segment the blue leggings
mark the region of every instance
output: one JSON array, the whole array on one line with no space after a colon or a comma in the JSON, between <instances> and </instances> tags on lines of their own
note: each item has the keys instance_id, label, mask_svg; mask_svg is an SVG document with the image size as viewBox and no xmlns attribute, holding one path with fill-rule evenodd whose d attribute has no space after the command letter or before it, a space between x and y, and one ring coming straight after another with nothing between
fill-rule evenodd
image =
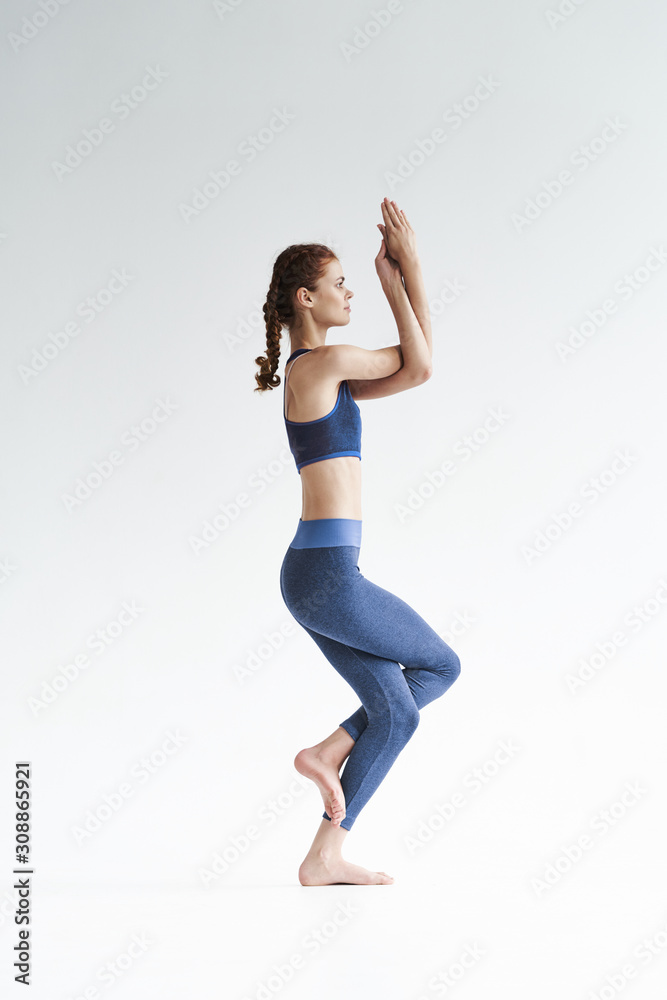
<instances>
[{"instance_id":1,"label":"blue leggings","mask_svg":"<svg viewBox=\"0 0 667 1000\"><path fill-rule=\"evenodd\" d=\"M300 520L297 531L285 554L280 573L281 594L289 611L319 647L336 671L350 684L362 702L359 708L340 725L355 741L340 777L347 813L340 825L348 831L418 726L421 709L447 691L460 673L460 658L428 624L403 600L366 579L358 568L362 521L343 518ZM323 818L332 820L325 810Z\"/></svg>"}]
</instances>

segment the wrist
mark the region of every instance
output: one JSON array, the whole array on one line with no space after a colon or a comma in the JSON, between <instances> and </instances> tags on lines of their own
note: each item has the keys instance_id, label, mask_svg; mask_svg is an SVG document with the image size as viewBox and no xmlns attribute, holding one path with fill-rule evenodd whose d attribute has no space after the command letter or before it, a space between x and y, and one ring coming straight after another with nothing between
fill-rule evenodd
<instances>
[{"instance_id":1,"label":"wrist","mask_svg":"<svg viewBox=\"0 0 667 1000\"><path fill-rule=\"evenodd\" d=\"M391 301L395 301L401 294L406 294L402 276L399 274L398 276L386 281L382 283L383 290L387 298Z\"/></svg>"}]
</instances>

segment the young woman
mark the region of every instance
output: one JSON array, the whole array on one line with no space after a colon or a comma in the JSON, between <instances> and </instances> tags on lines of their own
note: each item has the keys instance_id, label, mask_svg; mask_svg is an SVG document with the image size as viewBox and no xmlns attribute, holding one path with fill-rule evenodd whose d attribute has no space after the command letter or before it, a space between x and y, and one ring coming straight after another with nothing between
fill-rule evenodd
<instances>
[{"instance_id":1,"label":"young woman","mask_svg":"<svg viewBox=\"0 0 667 1000\"><path fill-rule=\"evenodd\" d=\"M256 358L258 391L276 387L282 328L287 325L293 350L286 363L283 411L288 439L302 483L302 511L297 530L283 560L280 576L281 593L288 609L362 701L358 709L323 741L296 754L295 769L315 782L326 806L319 829L298 874L301 885L350 884L392 884L393 877L349 863L342 856L343 840L418 725L421 709L446 691L460 674L460 658L405 601L366 579L358 568L361 537L361 416L356 400L371 400L416 387L430 378L432 353L429 313L414 232L404 213L386 197L380 205L385 224L378 224L383 239L374 265L396 321L400 344L376 350L326 343L327 329L349 324L352 293L346 286L340 263L329 247L318 244L289 245L276 259L264 309L267 331L267 355Z\"/></svg>"}]
</instances>

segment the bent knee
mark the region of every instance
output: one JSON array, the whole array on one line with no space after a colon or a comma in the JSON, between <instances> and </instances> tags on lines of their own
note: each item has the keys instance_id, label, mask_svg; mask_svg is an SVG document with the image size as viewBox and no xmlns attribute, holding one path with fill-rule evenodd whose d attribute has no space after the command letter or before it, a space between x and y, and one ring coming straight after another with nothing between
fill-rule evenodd
<instances>
[{"instance_id":1,"label":"bent knee","mask_svg":"<svg viewBox=\"0 0 667 1000\"><path fill-rule=\"evenodd\" d=\"M451 647L447 647L447 654L444 662L441 666L439 672L443 674L447 679L450 685L460 676L461 670L461 663L459 657Z\"/></svg>"},{"instance_id":2,"label":"bent knee","mask_svg":"<svg viewBox=\"0 0 667 1000\"><path fill-rule=\"evenodd\" d=\"M399 710L393 713L392 721L396 727L401 733L406 740L412 736L418 727L420 719L420 712L412 697L410 702L406 702Z\"/></svg>"},{"instance_id":3,"label":"bent knee","mask_svg":"<svg viewBox=\"0 0 667 1000\"><path fill-rule=\"evenodd\" d=\"M398 738L403 742L407 742L411 737L417 728L420 720L420 712L411 696L406 700L398 699L386 704L382 709L376 712L367 710L369 725L377 727L383 731L387 737Z\"/></svg>"}]
</instances>

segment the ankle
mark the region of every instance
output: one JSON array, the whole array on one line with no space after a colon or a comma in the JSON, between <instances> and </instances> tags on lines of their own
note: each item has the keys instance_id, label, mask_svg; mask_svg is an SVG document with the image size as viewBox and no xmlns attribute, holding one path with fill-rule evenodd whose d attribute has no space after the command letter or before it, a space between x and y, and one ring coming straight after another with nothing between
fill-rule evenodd
<instances>
[{"instance_id":1,"label":"ankle","mask_svg":"<svg viewBox=\"0 0 667 1000\"><path fill-rule=\"evenodd\" d=\"M328 847L323 847L312 849L309 853L309 858L314 861L322 864L329 865L334 862L342 860L342 854L340 848Z\"/></svg>"},{"instance_id":2,"label":"ankle","mask_svg":"<svg viewBox=\"0 0 667 1000\"><path fill-rule=\"evenodd\" d=\"M322 760L328 763L332 763L340 758L342 751L340 744L324 741L314 748L316 755Z\"/></svg>"},{"instance_id":3,"label":"ankle","mask_svg":"<svg viewBox=\"0 0 667 1000\"><path fill-rule=\"evenodd\" d=\"M316 746L316 749L319 754L337 758L348 756L355 742L349 734L341 728L340 728Z\"/></svg>"}]
</instances>

